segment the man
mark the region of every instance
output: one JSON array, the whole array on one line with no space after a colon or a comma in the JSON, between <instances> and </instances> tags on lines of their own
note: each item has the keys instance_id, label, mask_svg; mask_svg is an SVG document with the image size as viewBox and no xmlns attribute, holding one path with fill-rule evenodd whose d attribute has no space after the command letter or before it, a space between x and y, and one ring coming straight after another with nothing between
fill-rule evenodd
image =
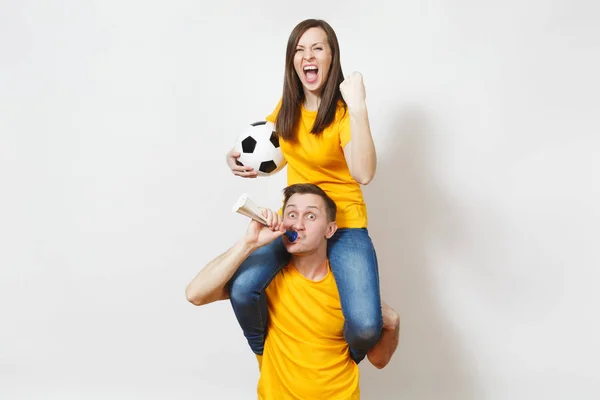
<instances>
[{"instance_id":1,"label":"man","mask_svg":"<svg viewBox=\"0 0 600 400\"><path fill-rule=\"evenodd\" d=\"M295 230L299 237L293 242L283 238L286 249L291 255L291 262L276 275L266 290L269 317L263 355L257 356L261 373L258 384L258 399L321 399L335 400L360 399L359 367L351 358L348 346L343 336L344 319L336 284L327 259L327 241L335 232L337 228L335 221L336 205L319 186L311 184L295 184L284 189L283 217L270 210L264 210L263 214L267 220L267 226L251 221L244 237L226 252L211 261L190 283L186 289L187 300L198 306L228 298L227 283L240 265L253 251L283 235L286 230ZM399 316L384 304L383 309L383 330L379 341L367 354L369 361L378 368L385 368L397 346L399 335Z\"/></svg>"}]
</instances>

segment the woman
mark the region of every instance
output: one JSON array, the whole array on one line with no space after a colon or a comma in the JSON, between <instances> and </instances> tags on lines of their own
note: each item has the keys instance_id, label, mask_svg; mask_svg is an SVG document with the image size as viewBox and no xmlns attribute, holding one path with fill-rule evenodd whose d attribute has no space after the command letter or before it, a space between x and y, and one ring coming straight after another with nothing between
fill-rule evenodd
<instances>
[{"instance_id":1,"label":"woman","mask_svg":"<svg viewBox=\"0 0 600 400\"><path fill-rule=\"evenodd\" d=\"M378 270L376 254L367 230L367 212L360 185L367 185L374 176L376 167L376 153L370 130L365 99L365 91L361 75L355 72L344 81L340 60L339 46L335 32L326 21L311 19L298 23L290 35L287 47L283 95L275 109L266 119L275 123L280 139L280 145L287 162L289 185L296 183L313 183L318 185L336 202L338 230L328 243L328 258L337 284L345 320L344 336L349 345L352 358L359 363L379 338L382 326L382 320ZM258 355L262 354L268 316L264 290L278 271L290 260L281 238L254 252L244 263L230 281L230 298L236 316L253 351ZM257 173L251 167L239 166L235 160L241 155L232 149L227 155L227 163L235 175L248 178L256 177Z\"/></svg>"}]
</instances>

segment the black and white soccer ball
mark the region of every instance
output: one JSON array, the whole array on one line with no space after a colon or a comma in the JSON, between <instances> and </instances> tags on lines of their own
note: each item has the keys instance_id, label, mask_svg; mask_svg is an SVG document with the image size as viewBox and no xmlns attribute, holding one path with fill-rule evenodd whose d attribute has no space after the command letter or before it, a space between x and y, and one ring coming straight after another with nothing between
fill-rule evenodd
<instances>
[{"instance_id":1,"label":"black and white soccer ball","mask_svg":"<svg viewBox=\"0 0 600 400\"><path fill-rule=\"evenodd\" d=\"M261 121L250 124L238 137L235 144L235 151L239 152L240 156L236 161L239 166L251 166L257 172L259 176L268 176L274 174L279 171L287 164L279 145L279 139L276 133L274 124L268 121Z\"/></svg>"}]
</instances>

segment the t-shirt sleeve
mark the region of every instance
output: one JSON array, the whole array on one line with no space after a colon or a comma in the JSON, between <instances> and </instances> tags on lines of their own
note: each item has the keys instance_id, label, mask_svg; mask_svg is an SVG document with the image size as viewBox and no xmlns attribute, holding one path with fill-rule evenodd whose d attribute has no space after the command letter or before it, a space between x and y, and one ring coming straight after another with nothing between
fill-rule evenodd
<instances>
[{"instance_id":1,"label":"t-shirt sleeve","mask_svg":"<svg viewBox=\"0 0 600 400\"><path fill-rule=\"evenodd\" d=\"M340 144L343 149L347 143L351 140L351 135L350 116L347 110L344 112L342 111L343 114L339 123L339 128Z\"/></svg>"},{"instance_id":2,"label":"t-shirt sleeve","mask_svg":"<svg viewBox=\"0 0 600 400\"><path fill-rule=\"evenodd\" d=\"M274 110L268 115L267 115L265 119L269 122L274 123L276 119L280 109L282 100L280 99L277 104Z\"/></svg>"}]
</instances>

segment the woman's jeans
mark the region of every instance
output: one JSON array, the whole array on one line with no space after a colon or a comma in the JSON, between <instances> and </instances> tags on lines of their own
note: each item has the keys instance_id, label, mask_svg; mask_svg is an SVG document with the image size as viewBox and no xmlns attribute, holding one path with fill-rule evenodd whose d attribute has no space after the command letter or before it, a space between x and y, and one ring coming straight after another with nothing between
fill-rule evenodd
<instances>
[{"instance_id":1,"label":"woman's jeans","mask_svg":"<svg viewBox=\"0 0 600 400\"><path fill-rule=\"evenodd\" d=\"M377 257L373 244L366 228L340 228L328 241L328 258L338 289L345 321L343 334L349 346L352 359L357 363L363 360L370 348L375 345L380 336L382 327L382 317ZM252 350L259 355L263 354L264 342L266 336L268 312L266 297L264 291L275 276L290 260L290 254L286 251L281 237L254 251L240 266L229 282L230 300L239 323Z\"/></svg>"}]
</instances>

